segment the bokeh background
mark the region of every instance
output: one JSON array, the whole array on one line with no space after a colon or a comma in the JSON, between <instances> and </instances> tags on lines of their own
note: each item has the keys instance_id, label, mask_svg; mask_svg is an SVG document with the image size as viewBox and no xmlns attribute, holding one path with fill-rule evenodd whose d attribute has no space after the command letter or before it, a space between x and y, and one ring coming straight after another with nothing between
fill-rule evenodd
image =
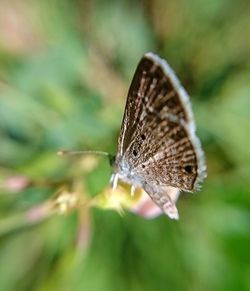
<instances>
[{"instance_id":1,"label":"bokeh background","mask_svg":"<svg viewBox=\"0 0 250 291\"><path fill-rule=\"evenodd\" d=\"M92 291L101 290L172 290L250 290L250 215L249 211L250 189L250 1L213 0L207 1L189 0L156 1L88 0L42 0L0 0L0 251L0 290L72 291L83 290ZM148 51L153 51L166 58L178 75L191 97L199 135L206 153L208 168L208 176L200 193L192 195L184 193L178 203L181 219L177 223L163 216L149 220L126 211L121 215L117 210L109 210L103 192L107 187L111 171L109 164L105 158L90 157L57 157L56 152L60 149L91 149L115 152L127 91L136 66L142 55ZM87 207L86 201L94 201L97 207Z\"/></svg>"}]
</instances>

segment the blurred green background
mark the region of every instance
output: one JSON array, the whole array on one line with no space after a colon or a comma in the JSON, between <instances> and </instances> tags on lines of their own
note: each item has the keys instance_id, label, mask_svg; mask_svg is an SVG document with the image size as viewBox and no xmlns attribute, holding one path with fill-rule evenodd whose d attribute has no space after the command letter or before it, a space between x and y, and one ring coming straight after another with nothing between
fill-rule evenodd
<instances>
[{"instance_id":1,"label":"blurred green background","mask_svg":"<svg viewBox=\"0 0 250 291\"><path fill-rule=\"evenodd\" d=\"M249 211L250 193L250 5L248 0L173 1L71 0L18 0L0 0L0 251L0 290L72 291L83 290L91 291L100 290L172 290L250 290L250 215ZM58 193L79 192L82 196L97 196L108 184L111 171L106 159L82 158L63 158L56 155L58 149L97 149L115 153L118 135L128 88L139 59L146 51L153 51L166 58L178 75L191 97L199 135L206 153L208 168L208 176L201 192L195 195L183 194L178 204L181 219L177 222L161 216L151 221L127 212L122 216L116 211L93 208L76 209L65 215L59 215L54 212L64 212L63 206L55 206L56 211L48 213L47 203L61 204L56 199Z\"/></svg>"}]
</instances>

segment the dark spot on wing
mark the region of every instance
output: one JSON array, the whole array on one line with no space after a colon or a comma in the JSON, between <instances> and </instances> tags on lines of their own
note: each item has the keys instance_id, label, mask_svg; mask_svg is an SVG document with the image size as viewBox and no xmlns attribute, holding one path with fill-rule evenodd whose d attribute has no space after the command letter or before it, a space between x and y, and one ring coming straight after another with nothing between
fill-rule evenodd
<instances>
[{"instance_id":1,"label":"dark spot on wing","mask_svg":"<svg viewBox=\"0 0 250 291\"><path fill-rule=\"evenodd\" d=\"M190 165L186 165L184 168L185 171L190 174L192 173L192 166Z\"/></svg>"}]
</instances>

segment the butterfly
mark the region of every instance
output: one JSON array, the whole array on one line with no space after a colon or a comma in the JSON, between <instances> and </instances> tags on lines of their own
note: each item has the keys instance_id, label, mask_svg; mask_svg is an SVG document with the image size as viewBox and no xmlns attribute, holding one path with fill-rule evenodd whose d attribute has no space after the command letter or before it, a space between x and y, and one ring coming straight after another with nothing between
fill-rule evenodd
<instances>
[{"instance_id":1,"label":"butterfly","mask_svg":"<svg viewBox=\"0 0 250 291\"><path fill-rule=\"evenodd\" d=\"M179 216L176 204L180 191L192 192L200 189L200 186L206 176L206 166L204 156L200 142L195 132L195 125L189 97L171 68L166 61L155 54L149 52L144 55L140 61L137 67L131 84L129 90L119 137L118 142L118 150L113 163L114 172L111 179L113 188L115 189L119 179L132 185L132 192L136 188L142 188L161 209L166 214L173 219L178 219Z\"/></svg>"}]
</instances>

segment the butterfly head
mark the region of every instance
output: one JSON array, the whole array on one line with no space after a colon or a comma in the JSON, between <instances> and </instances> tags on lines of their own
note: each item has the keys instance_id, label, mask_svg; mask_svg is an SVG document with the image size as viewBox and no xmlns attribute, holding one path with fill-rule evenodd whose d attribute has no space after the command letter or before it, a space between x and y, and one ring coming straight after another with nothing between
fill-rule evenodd
<instances>
[{"instance_id":1,"label":"butterfly head","mask_svg":"<svg viewBox=\"0 0 250 291\"><path fill-rule=\"evenodd\" d=\"M109 157L109 162L112 167L114 167L116 158L116 156L114 155L109 154L108 159Z\"/></svg>"}]
</instances>

